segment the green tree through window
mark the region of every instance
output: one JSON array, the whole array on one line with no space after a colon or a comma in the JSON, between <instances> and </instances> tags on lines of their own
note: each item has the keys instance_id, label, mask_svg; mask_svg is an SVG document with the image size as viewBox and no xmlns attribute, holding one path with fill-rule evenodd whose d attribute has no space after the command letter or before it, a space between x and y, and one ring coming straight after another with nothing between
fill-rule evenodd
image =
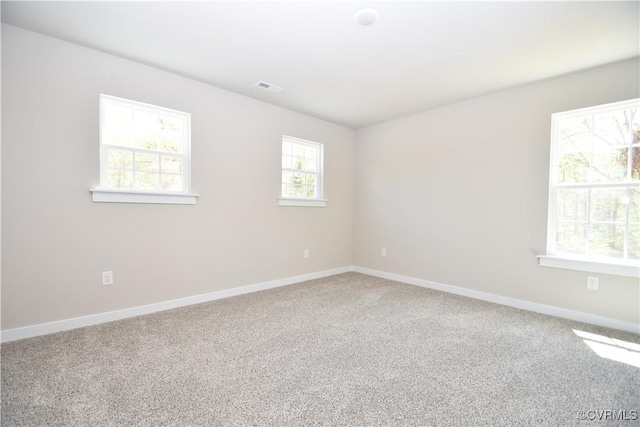
<instances>
[{"instance_id":1,"label":"green tree through window","mask_svg":"<svg viewBox=\"0 0 640 427\"><path fill-rule=\"evenodd\" d=\"M640 258L640 115L637 100L555 114L553 118L548 253L554 255L567 255L586 258L636 262Z\"/></svg>"}]
</instances>

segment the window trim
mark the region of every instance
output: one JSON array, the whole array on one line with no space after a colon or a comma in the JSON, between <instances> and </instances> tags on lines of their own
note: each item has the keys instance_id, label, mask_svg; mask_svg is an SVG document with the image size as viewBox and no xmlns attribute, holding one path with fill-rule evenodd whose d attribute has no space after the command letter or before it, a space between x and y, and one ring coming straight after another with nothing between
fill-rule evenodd
<instances>
[{"instance_id":1,"label":"window trim","mask_svg":"<svg viewBox=\"0 0 640 427\"><path fill-rule=\"evenodd\" d=\"M639 106L640 99L632 99L623 101L583 108L552 114L551 126L548 197L547 236L546 255L538 255L539 266L549 267L629 277L640 278L640 261L629 260L590 256L583 256L555 252L557 224L557 193L556 176L557 172L556 163L557 159L556 140L557 127L560 118L568 118L581 116L587 114L600 114ZM621 183L578 184L566 187L570 188L579 188L626 187L639 184L634 181ZM629 217L624 220L628 223Z\"/></svg>"},{"instance_id":2,"label":"window trim","mask_svg":"<svg viewBox=\"0 0 640 427\"><path fill-rule=\"evenodd\" d=\"M189 204L195 204L198 194L191 193L191 114L177 110L104 94L101 93L99 97L100 120L99 137L100 171L100 185L90 189L93 202L116 203ZM182 169L183 191L170 191L156 190L111 188L106 185L107 177L106 150L114 146L103 143L103 132L105 124L105 110L103 106L105 102L122 105L141 111L147 111L181 119L185 124L183 153L170 155L182 158ZM119 147L115 148L137 152L150 151L154 153L163 153L159 151L140 149L133 147Z\"/></svg>"},{"instance_id":3,"label":"window trim","mask_svg":"<svg viewBox=\"0 0 640 427\"><path fill-rule=\"evenodd\" d=\"M170 204L195 205L199 194L169 193L165 192L163 193L106 189L92 188L91 190L93 202L108 203L127 203L150 204Z\"/></svg>"},{"instance_id":4,"label":"window trim","mask_svg":"<svg viewBox=\"0 0 640 427\"><path fill-rule=\"evenodd\" d=\"M278 202L279 206L288 207L326 207L328 200L326 199L312 199L290 198L285 198L279 197Z\"/></svg>"},{"instance_id":5,"label":"window trim","mask_svg":"<svg viewBox=\"0 0 640 427\"><path fill-rule=\"evenodd\" d=\"M286 135L283 135L281 140L280 149L281 166L280 167L280 196L278 199L278 205L285 207L326 207L328 200L323 198L324 192L324 144L317 142L303 139ZM317 148L317 184L316 191L318 198L294 197L287 197L282 194L282 172L290 169L285 169L282 164L282 144L287 141L297 144L300 144Z\"/></svg>"},{"instance_id":6,"label":"window trim","mask_svg":"<svg viewBox=\"0 0 640 427\"><path fill-rule=\"evenodd\" d=\"M617 263L607 260L572 258L565 255L538 255L539 265L543 267L548 267L573 270L613 275L636 278L640 278L640 267L629 263Z\"/></svg>"}]
</instances>

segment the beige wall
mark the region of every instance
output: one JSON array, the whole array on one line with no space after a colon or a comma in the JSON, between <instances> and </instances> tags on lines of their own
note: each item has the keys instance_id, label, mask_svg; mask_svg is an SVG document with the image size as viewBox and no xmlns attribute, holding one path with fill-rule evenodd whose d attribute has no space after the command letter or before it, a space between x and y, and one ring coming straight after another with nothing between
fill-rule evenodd
<instances>
[{"instance_id":1,"label":"beige wall","mask_svg":"<svg viewBox=\"0 0 640 427\"><path fill-rule=\"evenodd\" d=\"M550 116L553 112L638 97L638 59L515 88L359 130L355 131L260 102L146 66L4 25L2 33L2 330L136 306L351 265L364 267L634 322L639 322L638 280L601 275L599 292L585 290L586 273L539 267L535 256L545 250ZM91 203L89 188L98 183L98 93L106 93L192 113L193 190L201 195L196 206L105 204ZM280 140L282 133L325 143L327 208L278 208ZM100 286L100 271L114 270L115 286ZM311 259L303 259L303 249L311 249ZM382 246L388 249L387 258L379 257Z\"/></svg>"},{"instance_id":2,"label":"beige wall","mask_svg":"<svg viewBox=\"0 0 640 427\"><path fill-rule=\"evenodd\" d=\"M244 97L146 66L8 26L2 26L2 135L3 139L2 174L2 329L8 329L141 305L351 265L355 131ZM115 204L92 203L89 188L99 182L98 103L100 92L188 112L192 114L192 189L201 196L195 206ZM326 208L278 208L281 138L284 134L325 143L325 196L330 200ZM101 271L114 270L115 284L109 288L101 286ZM304 248L311 251L311 259L303 259Z\"/></svg>"},{"instance_id":3,"label":"beige wall","mask_svg":"<svg viewBox=\"0 0 640 427\"><path fill-rule=\"evenodd\" d=\"M361 129L357 132L355 227L355 265L431 281L638 323L640 314L639 284L637 279L600 275L600 289L594 292L586 289L586 272L538 267L536 255L545 253L550 133L550 115L556 112L639 97L639 60L635 59L519 87ZM381 247L387 247L387 258L380 257Z\"/></svg>"}]
</instances>

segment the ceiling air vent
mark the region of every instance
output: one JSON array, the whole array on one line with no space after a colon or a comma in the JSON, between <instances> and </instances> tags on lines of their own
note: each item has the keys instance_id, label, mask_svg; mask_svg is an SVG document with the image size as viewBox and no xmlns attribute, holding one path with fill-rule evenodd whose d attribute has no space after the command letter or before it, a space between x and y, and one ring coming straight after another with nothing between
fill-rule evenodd
<instances>
[{"instance_id":1,"label":"ceiling air vent","mask_svg":"<svg viewBox=\"0 0 640 427\"><path fill-rule=\"evenodd\" d=\"M254 85L257 87L261 89L269 91L274 93L278 93L282 91L284 89L283 88L263 81L259 81Z\"/></svg>"}]
</instances>

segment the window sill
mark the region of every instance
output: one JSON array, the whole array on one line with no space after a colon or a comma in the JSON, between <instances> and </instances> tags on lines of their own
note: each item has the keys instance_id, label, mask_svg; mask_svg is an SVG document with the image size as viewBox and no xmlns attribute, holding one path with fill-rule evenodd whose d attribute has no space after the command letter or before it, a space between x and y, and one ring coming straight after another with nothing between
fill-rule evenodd
<instances>
[{"instance_id":1,"label":"window sill","mask_svg":"<svg viewBox=\"0 0 640 427\"><path fill-rule=\"evenodd\" d=\"M290 207L325 207L328 200L322 199L305 199L283 198L279 198L278 201L279 206Z\"/></svg>"},{"instance_id":2,"label":"window sill","mask_svg":"<svg viewBox=\"0 0 640 427\"><path fill-rule=\"evenodd\" d=\"M168 193L160 193L136 191L126 191L94 188L90 190L92 194L92 198L93 202L110 203L129 203L152 204L168 204L195 205L198 194Z\"/></svg>"},{"instance_id":3,"label":"window sill","mask_svg":"<svg viewBox=\"0 0 640 427\"><path fill-rule=\"evenodd\" d=\"M640 266L629 263L622 263L595 261L557 256L543 255L538 256L540 266L575 270L587 272L598 273L637 278L640 278Z\"/></svg>"}]
</instances>

